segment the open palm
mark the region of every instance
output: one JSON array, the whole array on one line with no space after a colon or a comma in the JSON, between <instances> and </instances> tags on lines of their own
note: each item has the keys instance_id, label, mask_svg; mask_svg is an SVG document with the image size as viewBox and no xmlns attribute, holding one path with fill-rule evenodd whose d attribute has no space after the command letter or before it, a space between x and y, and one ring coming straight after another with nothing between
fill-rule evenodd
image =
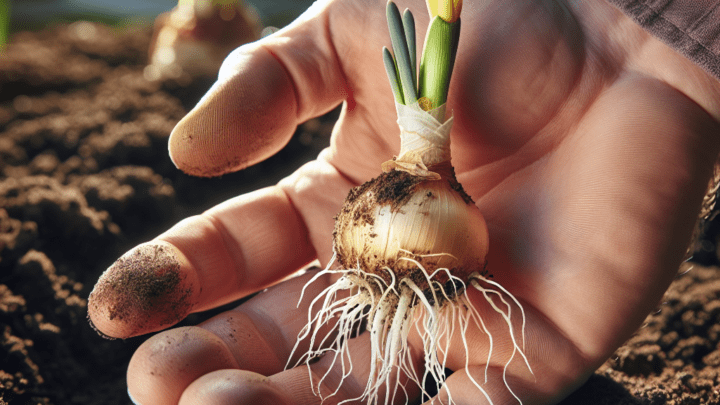
<instances>
[{"instance_id":1,"label":"open palm","mask_svg":"<svg viewBox=\"0 0 720 405\"><path fill-rule=\"evenodd\" d=\"M455 120L451 137L453 162L459 179L487 219L490 235L489 272L522 303L527 317L525 352L534 375L517 358L507 367L507 387L501 374L512 350L508 333L481 298L474 297L478 310L487 316L496 341L487 381L482 385L496 404L513 403L513 391L525 404L557 402L583 382L637 327L670 283L684 252L718 149L720 83L651 37L603 1L485 1L465 2L461 38L448 104ZM196 175L218 175L252 165L279 150L289 140L297 124L345 102L328 150L276 186L233 199L197 217L189 218L145 246L162 246L180 265L183 315L225 303L278 282L317 257L325 265L332 255L333 219L349 189L379 174L380 164L398 153L400 143L390 86L386 80L379 49L389 43L382 0L336 0L319 2L286 30L235 51L222 67L219 82L175 130L170 141L171 156L180 169ZM127 377L131 395L140 403L265 403L316 404L306 368L283 370L298 333L307 320L307 300L295 308L306 275L276 285L248 302L197 327L169 330L148 340L133 357ZM469 330L469 367L465 368L465 348L456 344L448 355L448 367L456 371L446 382L458 404L476 404L483 399L469 377L484 383L488 344L480 330ZM107 305L94 303L91 296L90 315L96 325L108 335L125 337L160 330L179 320L165 315L163 304L139 310L136 317L110 320ZM367 371L360 365L329 404L361 395ZM399 7L413 10L419 27L428 26L423 1L397 1ZM349 342L355 359L368 359L368 343L362 336ZM324 374L330 362L321 360L311 366L315 377ZM334 390L340 377L336 369L326 383ZM311 295L331 281L323 279L311 286ZM420 402L417 390L409 389L410 402ZM153 301L174 300L177 309L177 293Z\"/></svg>"}]
</instances>

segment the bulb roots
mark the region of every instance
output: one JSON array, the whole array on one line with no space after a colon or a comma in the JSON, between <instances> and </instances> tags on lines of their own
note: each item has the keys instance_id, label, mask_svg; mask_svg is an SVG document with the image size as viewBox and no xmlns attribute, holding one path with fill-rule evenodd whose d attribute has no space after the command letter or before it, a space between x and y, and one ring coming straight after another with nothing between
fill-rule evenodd
<instances>
[{"instance_id":1,"label":"bulb roots","mask_svg":"<svg viewBox=\"0 0 720 405\"><path fill-rule=\"evenodd\" d=\"M525 314L520 302L499 284L476 272L471 274L466 281L452 275L448 269L439 269L429 275L418 261L415 265L431 288L423 290L415 277L397 279L390 268L385 269L391 276L387 278L365 272L359 268L344 270L331 269L332 263L309 281L308 285L323 275L340 274L341 278L312 300L308 314L308 323L300 333L290 357L299 349L300 343L309 340L309 350L300 357L296 363L287 366L309 365L322 355L333 356L328 371L338 366L342 373L341 383L330 393L320 392L319 388L326 380L330 371L321 377L312 390L324 400L338 394L343 380L350 375L355 359L351 358L347 341L363 332L370 334L370 360L368 381L360 397L343 400L340 404L359 400L371 405L397 403L403 394L406 402L410 399L401 377L405 376L419 387L425 401L434 395L424 388L423 381L435 381L438 393L446 378L446 360L451 349L451 342L459 336L465 351L465 369L469 367L469 349L466 335L468 328L475 327L488 337L488 354L483 382L478 382L468 373L474 385L491 404L492 400L482 386L488 379L488 368L493 355L494 343L493 337L481 315L470 301L466 289L470 287L479 291L492 309L506 324L512 344L512 351L503 368L503 381L510 393L521 403L520 399L512 390L507 379L508 366L519 356L532 374L532 370L525 354ZM418 375L408 337L413 329L422 338L423 360L422 376ZM512 318L514 308L518 308L521 319L521 332L519 342L513 327ZM448 405L453 403L451 391L446 389ZM449 281L439 282L438 278Z\"/></svg>"}]
</instances>

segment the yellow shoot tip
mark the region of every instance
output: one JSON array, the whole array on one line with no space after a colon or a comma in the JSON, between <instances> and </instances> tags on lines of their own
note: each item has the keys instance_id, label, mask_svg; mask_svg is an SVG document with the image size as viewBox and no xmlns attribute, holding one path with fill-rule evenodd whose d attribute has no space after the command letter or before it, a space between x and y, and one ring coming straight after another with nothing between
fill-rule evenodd
<instances>
[{"instance_id":1,"label":"yellow shoot tip","mask_svg":"<svg viewBox=\"0 0 720 405\"><path fill-rule=\"evenodd\" d=\"M463 0L426 0L429 13L431 18L438 16L449 23L453 23L459 18L462 8Z\"/></svg>"}]
</instances>

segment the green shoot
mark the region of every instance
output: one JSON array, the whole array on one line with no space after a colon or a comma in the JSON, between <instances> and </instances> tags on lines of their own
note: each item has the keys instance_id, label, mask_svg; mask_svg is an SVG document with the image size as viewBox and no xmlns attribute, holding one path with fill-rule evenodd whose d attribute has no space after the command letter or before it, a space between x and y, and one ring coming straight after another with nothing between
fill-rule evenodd
<instances>
[{"instance_id":1,"label":"green shoot","mask_svg":"<svg viewBox=\"0 0 720 405\"><path fill-rule=\"evenodd\" d=\"M411 61L405 31L400 13L395 3L389 0L386 11L393 51L397 65L398 74L402 88L405 104L414 103L417 99L417 92L416 79L412 73L415 69L411 67Z\"/></svg>"},{"instance_id":2,"label":"green shoot","mask_svg":"<svg viewBox=\"0 0 720 405\"><path fill-rule=\"evenodd\" d=\"M387 74L393 91L394 97L397 103L401 104L405 104L401 85L398 77L397 68L395 61L391 53L387 47L383 47L383 59Z\"/></svg>"},{"instance_id":3,"label":"green shoot","mask_svg":"<svg viewBox=\"0 0 720 405\"><path fill-rule=\"evenodd\" d=\"M416 42L417 44L416 37L415 24L413 15L408 8L403 12L403 18L402 18L406 41L408 45L408 48L410 59L411 74L414 79L417 80L417 57L416 53L417 49ZM416 87L417 89L417 82Z\"/></svg>"},{"instance_id":4,"label":"green shoot","mask_svg":"<svg viewBox=\"0 0 720 405\"><path fill-rule=\"evenodd\" d=\"M460 20L450 23L438 16L431 21L425 43L419 70L419 81L418 85L420 97L426 97L430 101L432 109L438 107L446 102L455 58L457 50L460 30Z\"/></svg>"},{"instance_id":5,"label":"green shoot","mask_svg":"<svg viewBox=\"0 0 720 405\"><path fill-rule=\"evenodd\" d=\"M460 29L459 15L462 7L462 0L439 0L427 1L432 20L425 39L419 69L417 63L417 52L415 22L412 14L408 9L401 15L396 5L390 0L387 5L386 13L393 51L383 47L383 58L387 74L397 103L407 105L418 102L421 108L426 111L437 108L446 103L454 63L457 51Z\"/></svg>"}]
</instances>

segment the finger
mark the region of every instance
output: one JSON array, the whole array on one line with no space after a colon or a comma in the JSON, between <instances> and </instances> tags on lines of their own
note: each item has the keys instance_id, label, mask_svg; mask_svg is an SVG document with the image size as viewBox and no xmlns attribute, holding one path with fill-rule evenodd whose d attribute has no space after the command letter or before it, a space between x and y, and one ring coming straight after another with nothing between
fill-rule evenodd
<instances>
[{"instance_id":1,"label":"finger","mask_svg":"<svg viewBox=\"0 0 720 405\"><path fill-rule=\"evenodd\" d=\"M308 240L305 227L286 194L277 187L271 187L233 199L197 216L184 220L151 242L139 246L127 253L111 266L100 278L89 298L88 311L90 319L98 329L109 336L124 338L162 329L177 322L190 313L224 303L258 290L314 259L314 251Z\"/></svg>"},{"instance_id":2,"label":"finger","mask_svg":"<svg viewBox=\"0 0 720 405\"><path fill-rule=\"evenodd\" d=\"M328 2L318 2L291 25L271 36L239 48L228 57L221 68L218 81L192 111L178 123L169 140L170 155L177 167L189 174L201 176L214 176L241 169L263 160L280 150L289 140L299 123L330 110L349 94L327 28L326 10Z\"/></svg>"},{"instance_id":3,"label":"finger","mask_svg":"<svg viewBox=\"0 0 720 405\"><path fill-rule=\"evenodd\" d=\"M377 361L371 357L370 334L366 332L356 338L348 340L344 343L347 347L347 357L343 360L341 355L337 357L331 352L322 357L318 362L311 364L309 368L304 365L270 376L270 380L284 387L287 393L297 400L298 405L322 405L329 404L334 405L346 401L353 403L372 403L405 404L415 402L419 395L419 387L404 373L395 368L388 378L375 395L376 400L365 396L372 362ZM412 362L417 376L420 362L419 353L414 351Z\"/></svg>"},{"instance_id":4,"label":"finger","mask_svg":"<svg viewBox=\"0 0 720 405\"><path fill-rule=\"evenodd\" d=\"M214 405L237 404L268 405L297 405L296 401L285 393L282 387L263 375L244 370L230 369L225 369L212 372L201 377L194 381L183 394L179 402L180 405Z\"/></svg>"},{"instance_id":5,"label":"finger","mask_svg":"<svg viewBox=\"0 0 720 405\"><path fill-rule=\"evenodd\" d=\"M221 339L210 332L196 327L184 327L161 333L144 342L132 358L128 370L128 393L135 403L142 404L178 404L181 392L176 387L188 387L196 378L219 369L238 369L238 364ZM134 378L138 374L137 369L143 369L142 378ZM182 353L182 356L170 356L166 353Z\"/></svg>"},{"instance_id":6,"label":"finger","mask_svg":"<svg viewBox=\"0 0 720 405\"><path fill-rule=\"evenodd\" d=\"M141 345L132 358L128 368L128 388L133 398L142 404L176 404L182 393L191 382L210 372L231 368L269 375L283 371L300 332L307 322L310 299L299 300L300 291L314 273L309 273L279 284L256 296L234 310L219 315L197 326L172 329L153 336ZM308 297L318 296L331 281L328 277L323 277L308 286L305 292ZM306 345L299 348L296 357L307 349Z\"/></svg>"},{"instance_id":7,"label":"finger","mask_svg":"<svg viewBox=\"0 0 720 405\"><path fill-rule=\"evenodd\" d=\"M242 370L221 370L207 374L194 381L183 393L180 404L224 404L228 403L251 404L335 405L343 401L354 400L358 403L367 401L360 401L369 375L369 361L370 345L369 334L366 333L357 338L347 341L349 357L352 361L352 370L348 361L344 365L330 353L309 367L304 365L283 371L268 377ZM386 397L385 387L378 392L378 402L392 404L403 404L412 402L419 394L418 387L408 381L407 376L394 374L390 378L391 385L390 394Z\"/></svg>"},{"instance_id":8,"label":"finger","mask_svg":"<svg viewBox=\"0 0 720 405\"><path fill-rule=\"evenodd\" d=\"M316 258L326 263L332 255L331 238L333 219L352 184L326 162L319 160L304 166L278 186L264 189L232 199L200 215L188 218L147 244L140 245L123 256L102 275L89 297L88 308L89 319L100 332L112 337L124 338L160 330L176 323L190 313L207 309L229 302L261 289L284 278Z\"/></svg>"}]
</instances>

